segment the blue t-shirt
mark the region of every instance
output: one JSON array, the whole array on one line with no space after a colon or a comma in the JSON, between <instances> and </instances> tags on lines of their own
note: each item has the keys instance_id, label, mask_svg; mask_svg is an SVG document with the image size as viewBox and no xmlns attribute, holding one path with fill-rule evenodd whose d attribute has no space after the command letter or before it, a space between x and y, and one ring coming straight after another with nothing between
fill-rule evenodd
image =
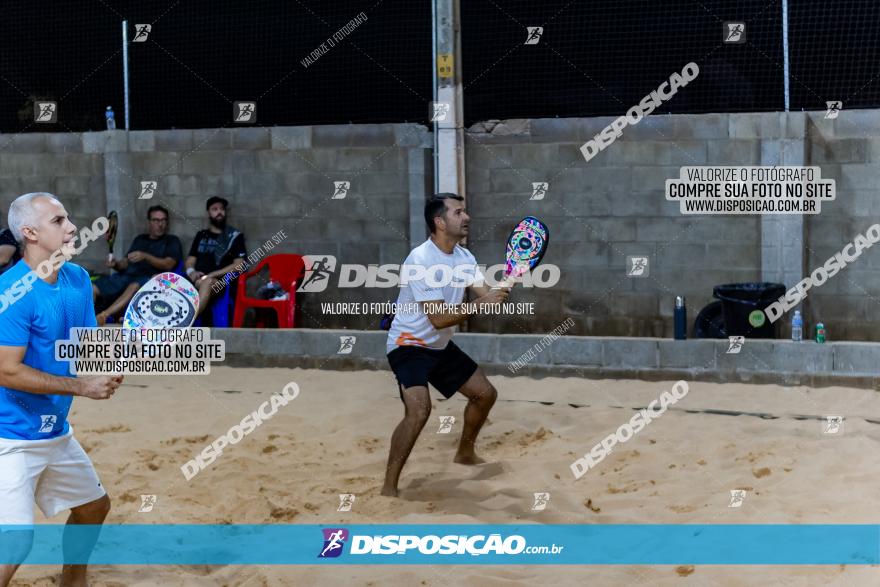
<instances>
[{"instance_id":1,"label":"blue t-shirt","mask_svg":"<svg viewBox=\"0 0 880 587\"><path fill-rule=\"evenodd\" d=\"M5 303L0 302L0 346L27 347L23 360L25 365L51 375L71 377L69 361L55 361L55 341L69 338L71 327L97 327L94 311L90 276L84 268L68 262L61 266L56 284L49 284L38 278L32 283L32 289L8 304L17 290L9 288L31 271L28 265L22 260L0 276L0 293L7 292ZM70 431L67 419L73 396L29 393L0 386L0 438L20 440L39 440L60 436Z\"/></svg>"}]
</instances>

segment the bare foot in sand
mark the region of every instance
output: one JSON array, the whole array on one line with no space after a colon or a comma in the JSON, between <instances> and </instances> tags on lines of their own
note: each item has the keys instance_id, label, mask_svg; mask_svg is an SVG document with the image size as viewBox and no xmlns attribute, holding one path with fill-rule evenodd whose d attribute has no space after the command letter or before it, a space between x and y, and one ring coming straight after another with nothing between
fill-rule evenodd
<instances>
[{"instance_id":1,"label":"bare foot in sand","mask_svg":"<svg viewBox=\"0 0 880 587\"><path fill-rule=\"evenodd\" d=\"M395 488L383 487L380 493L380 495L390 497L398 497L398 490Z\"/></svg>"},{"instance_id":2,"label":"bare foot in sand","mask_svg":"<svg viewBox=\"0 0 880 587\"><path fill-rule=\"evenodd\" d=\"M472 453L473 454L456 454L454 461L456 463L466 465L475 465L482 464L486 463L486 461Z\"/></svg>"}]
</instances>

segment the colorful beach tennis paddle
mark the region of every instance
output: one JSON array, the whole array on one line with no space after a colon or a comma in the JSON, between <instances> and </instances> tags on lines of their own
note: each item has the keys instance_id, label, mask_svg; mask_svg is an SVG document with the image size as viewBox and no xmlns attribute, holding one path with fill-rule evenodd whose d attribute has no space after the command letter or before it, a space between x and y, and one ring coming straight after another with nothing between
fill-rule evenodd
<instances>
[{"instance_id":1,"label":"colorful beach tennis paddle","mask_svg":"<svg viewBox=\"0 0 880 587\"><path fill-rule=\"evenodd\" d=\"M187 279L175 273L158 273L139 289L130 302L126 310L122 324L124 328L137 329L160 328L187 328L195 321L199 300L198 292Z\"/></svg>"},{"instance_id":2,"label":"colorful beach tennis paddle","mask_svg":"<svg viewBox=\"0 0 880 587\"><path fill-rule=\"evenodd\" d=\"M506 288L511 286L517 278L536 267L542 260L546 252L549 241L549 230L545 224L535 217L527 216L515 226L507 240L506 249L506 264L503 281L495 289Z\"/></svg>"},{"instance_id":3,"label":"colorful beach tennis paddle","mask_svg":"<svg viewBox=\"0 0 880 587\"><path fill-rule=\"evenodd\" d=\"M108 258L109 263L113 261L113 248L115 243L118 227L118 216L116 210L110 211L107 217L108 221L108 228L105 236L108 242L109 251Z\"/></svg>"},{"instance_id":4,"label":"colorful beach tennis paddle","mask_svg":"<svg viewBox=\"0 0 880 587\"><path fill-rule=\"evenodd\" d=\"M507 240L505 257L506 263L504 278L500 284L492 289L499 289L511 287L516 279L537 266L542 260L546 252L549 242L549 228L536 217L526 216L515 226ZM380 329L389 330L395 314L385 314L380 321Z\"/></svg>"}]
</instances>

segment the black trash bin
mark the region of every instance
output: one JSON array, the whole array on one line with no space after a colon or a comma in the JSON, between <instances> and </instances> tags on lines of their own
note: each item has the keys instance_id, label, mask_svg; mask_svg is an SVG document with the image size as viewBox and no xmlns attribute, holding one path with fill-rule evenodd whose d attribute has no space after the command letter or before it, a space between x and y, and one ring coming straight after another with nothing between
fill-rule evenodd
<instances>
[{"instance_id":1,"label":"black trash bin","mask_svg":"<svg viewBox=\"0 0 880 587\"><path fill-rule=\"evenodd\" d=\"M721 300L726 334L730 336L745 336L751 338L775 338L776 334L775 324L770 322L764 313L765 308L786 293L786 288L784 284L762 282L760 283L739 283L719 285L714 287L713 292L714 297Z\"/></svg>"},{"instance_id":2,"label":"black trash bin","mask_svg":"<svg viewBox=\"0 0 880 587\"><path fill-rule=\"evenodd\" d=\"M701 339L713 338L716 339L727 339L728 337L724 327L724 321L722 305L722 301L713 301L701 310L694 322L694 338Z\"/></svg>"}]
</instances>

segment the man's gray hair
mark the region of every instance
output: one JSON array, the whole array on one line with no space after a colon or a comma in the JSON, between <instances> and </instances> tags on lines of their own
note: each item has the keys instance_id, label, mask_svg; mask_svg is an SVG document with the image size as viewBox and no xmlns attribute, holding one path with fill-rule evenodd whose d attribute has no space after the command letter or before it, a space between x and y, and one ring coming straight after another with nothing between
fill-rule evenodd
<instances>
[{"instance_id":1,"label":"man's gray hair","mask_svg":"<svg viewBox=\"0 0 880 587\"><path fill-rule=\"evenodd\" d=\"M26 226L35 227L38 221L33 206L33 201L39 198L47 198L59 203L61 202L52 194L47 192L35 192L22 195L15 199L11 204L9 208L8 219L8 226L14 237L21 245L24 245L22 233L22 228Z\"/></svg>"}]
</instances>

